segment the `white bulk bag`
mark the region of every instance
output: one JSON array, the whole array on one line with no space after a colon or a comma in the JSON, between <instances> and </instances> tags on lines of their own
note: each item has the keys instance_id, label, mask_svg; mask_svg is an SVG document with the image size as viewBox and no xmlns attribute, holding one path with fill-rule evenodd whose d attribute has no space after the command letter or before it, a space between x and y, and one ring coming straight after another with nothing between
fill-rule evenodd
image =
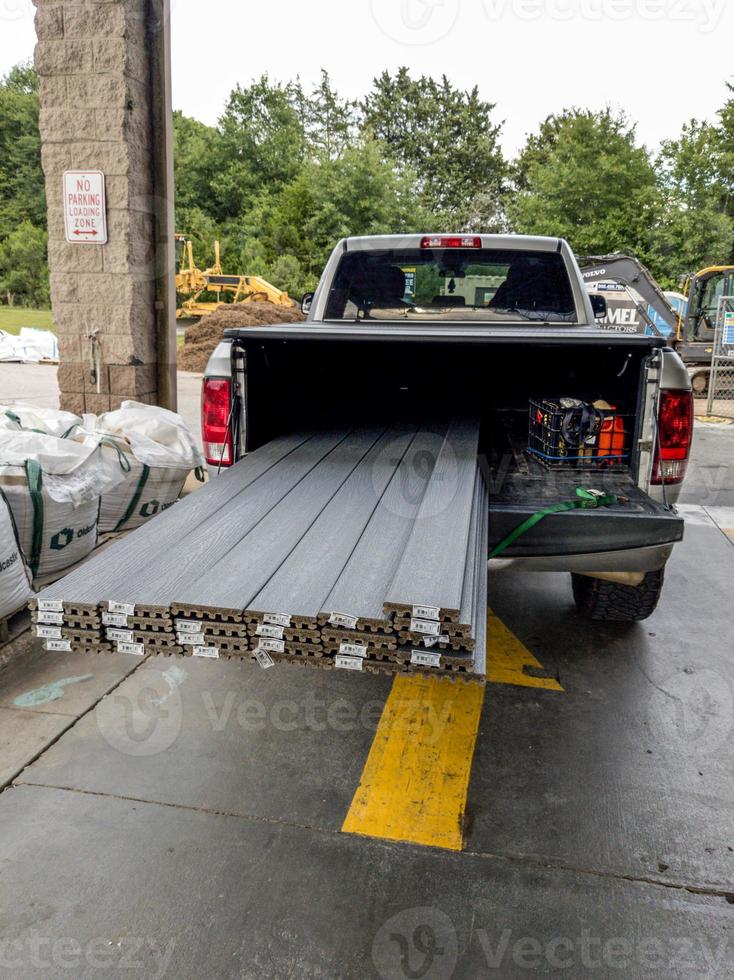
<instances>
[{"instance_id":1,"label":"white bulk bag","mask_svg":"<svg viewBox=\"0 0 734 980\"><path fill-rule=\"evenodd\" d=\"M15 526L9 506L4 496L0 490L0 619L7 617L25 606L33 593L28 573L18 540Z\"/></svg>"},{"instance_id":2,"label":"white bulk bag","mask_svg":"<svg viewBox=\"0 0 734 980\"><path fill-rule=\"evenodd\" d=\"M101 494L121 481L124 475L121 469L103 458L100 444L92 442L88 444L26 430L17 432L0 430L0 486L12 511L21 548L35 580L60 573L92 552L97 540L99 503Z\"/></svg>"},{"instance_id":3,"label":"white bulk bag","mask_svg":"<svg viewBox=\"0 0 734 980\"><path fill-rule=\"evenodd\" d=\"M99 532L133 529L170 507L178 500L189 473L203 464L203 458L188 427L181 416L168 410L127 400L119 410L95 417L84 416L85 429L115 442L130 462L130 470L123 483L103 495L100 508Z\"/></svg>"},{"instance_id":4,"label":"white bulk bag","mask_svg":"<svg viewBox=\"0 0 734 980\"><path fill-rule=\"evenodd\" d=\"M12 431L23 429L37 430L60 438L73 434L81 424L81 418L72 413L37 406L21 402L16 402L8 405L0 405L0 429L8 429Z\"/></svg>"}]
</instances>

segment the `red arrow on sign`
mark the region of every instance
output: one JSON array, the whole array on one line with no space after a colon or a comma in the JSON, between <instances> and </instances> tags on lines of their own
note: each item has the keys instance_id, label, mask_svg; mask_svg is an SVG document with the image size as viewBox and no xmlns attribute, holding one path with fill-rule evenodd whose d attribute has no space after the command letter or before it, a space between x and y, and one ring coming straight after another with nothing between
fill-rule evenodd
<instances>
[{"instance_id":1,"label":"red arrow on sign","mask_svg":"<svg viewBox=\"0 0 734 980\"><path fill-rule=\"evenodd\" d=\"M78 236L83 235L91 235L95 236L98 234L97 230L85 231L81 231L77 229L73 233Z\"/></svg>"}]
</instances>

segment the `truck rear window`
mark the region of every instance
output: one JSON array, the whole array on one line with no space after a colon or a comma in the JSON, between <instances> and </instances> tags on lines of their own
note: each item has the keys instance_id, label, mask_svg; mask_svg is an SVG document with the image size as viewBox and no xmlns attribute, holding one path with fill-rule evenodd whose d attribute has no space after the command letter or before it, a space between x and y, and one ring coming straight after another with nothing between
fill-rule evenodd
<instances>
[{"instance_id":1,"label":"truck rear window","mask_svg":"<svg viewBox=\"0 0 734 980\"><path fill-rule=\"evenodd\" d=\"M341 260L327 299L325 320L370 320L489 321L528 320L544 322L577 322L577 316L571 286L563 258L559 253L509 250L448 248L394 250L346 253Z\"/></svg>"}]
</instances>

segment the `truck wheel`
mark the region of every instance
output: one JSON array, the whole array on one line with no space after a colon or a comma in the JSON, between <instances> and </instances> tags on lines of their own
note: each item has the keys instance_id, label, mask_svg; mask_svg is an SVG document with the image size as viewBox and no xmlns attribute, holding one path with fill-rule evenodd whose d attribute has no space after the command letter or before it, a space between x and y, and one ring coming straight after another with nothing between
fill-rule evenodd
<instances>
[{"instance_id":1,"label":"truck wheel","mask_svg":"<svg viewBox=\"0 0 734 980\"><path fill-rule=\"evenodd\" d=\"M695 399L696 398L701 399L708 396L708 392L710 375L710 371L700 371L691 375L691 381Z\"/></svg>"},{"instance_id":2,"label":"truck wheel","mask_svg":"<svg viewBox=\"0 0 734 980\"><path fill-rule=\"evenodd\" d=\"M579 613L585 617L597 621L636 622L649 618L656 609L663 589L664 569L647 573L642 583L637 586L628 586L571 573L574 599Z\"/></svg>"}]
</instances>

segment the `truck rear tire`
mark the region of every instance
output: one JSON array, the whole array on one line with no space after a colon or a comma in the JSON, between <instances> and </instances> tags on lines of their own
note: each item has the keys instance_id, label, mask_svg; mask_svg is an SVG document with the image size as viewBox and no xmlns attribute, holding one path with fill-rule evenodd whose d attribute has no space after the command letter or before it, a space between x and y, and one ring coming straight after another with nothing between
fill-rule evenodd
<instances>
[{"instance_id":1,"label":"truck rear tire","mask_svg":"<svg viewBox=\"0 0 734 980\"><path fill-rule=\"evenodd\" d=\"M650 617L656 609L662 592L664 581L664 569L647 573L639 586L628 586L571 573L574 599L579 613L586 618L596 621L625 622L635 622L642 621Z\"/></svg>"}]
</instances>

